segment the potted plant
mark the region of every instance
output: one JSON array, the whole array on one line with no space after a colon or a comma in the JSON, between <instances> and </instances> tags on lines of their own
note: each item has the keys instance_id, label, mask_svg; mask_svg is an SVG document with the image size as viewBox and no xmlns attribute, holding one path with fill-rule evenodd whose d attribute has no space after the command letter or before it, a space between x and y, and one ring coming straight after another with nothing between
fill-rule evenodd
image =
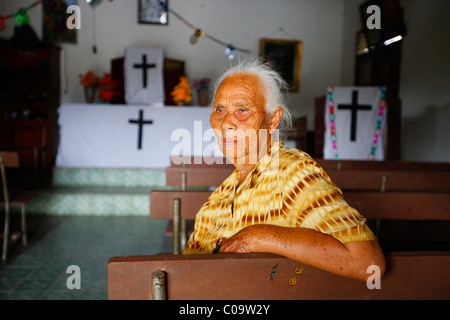
<instances>
[{"instance_id":1,"label":"potted plant","mask_svg":"<svg viewBox=\"0 0 450 320\"><path fill-rule=\"evenodd\" d=\"M202 79L198 79L194 80L193 85L197 92L198 104L201 106L207 106L209 102L209 87L211 80L210 78L200 78Z\"/></svg>"},{"instance_id":2,"label":"potted plant","mask_svg":"<svg viewBox=\"0 0 450 320\"><path fill-rule=\"evenodd\" d=\"M95 75L93 71L89 70L84 74L79 74L80 82L84 88L85 99L87 103L93 103L95 99L99 81L99 78Z\"/></svg>"},{"instance_id":3,"label":"potted plant","mask_svg":"<svg viewBox=\"0 0 450 320\"><path fill-rule=\"evenodd\" d=\"M99 82L100 89L99 90L99 99L105 102L110 102L114 96L119 94L119 91L113 91L118 87L119 83L118 81L113 81L111 78L111 74L109 73L105 73L104 76Z\"/></svg>"}]
</instances>

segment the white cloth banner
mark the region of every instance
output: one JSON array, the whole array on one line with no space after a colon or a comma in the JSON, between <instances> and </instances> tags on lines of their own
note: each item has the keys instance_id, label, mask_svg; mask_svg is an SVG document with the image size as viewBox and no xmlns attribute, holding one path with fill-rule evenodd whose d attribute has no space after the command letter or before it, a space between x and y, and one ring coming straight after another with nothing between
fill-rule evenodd
<instances>
[{"instance_id":1,"label":"white cloth banner","mask_svg":"<svg viewBox=\"0 0 450 320\"><path fill-rule=\"evenodd\" d=\"M387 108L380 114L381 89L377 87L329 87L328 90L325 114L324 159L336 159L336 154L340 160L377 160L381 161L385 159L386 135L386 127L387 129L386 116ZM377 122L382 118L382 127L377 130ZM371 151L375 150L375 154L370 159ZM332 99L328 96L331 91ZM330 114L330 107L333 109Z\"/></svg>"},{"instance_id":2,"label":"white cloth banner","mask_svg":"<svg viewBox=\"0 0 450 320\"><path fill-rule=\"evenodd\" d=\"M189 156L222 157L216 138L209 121L211 110L206 107L160 107L116 105L63 104L59 109L60 142L56 160L56 166L61 167L84 168L165 168L170 166L170 156Z\"/></svg>"},{"instance_id":3,"label":"white cloth banner","mask_svg":"<svg viewBox=\"0 0 450 320\"><path fill-rule=\"evenodd\" d=\"M124 71L125 83L125 100L127 104L159 105L162 106L164 102L164 82L163 78L164 56L163 50L159 48L133 47L129 47L125 49Z\"/></svg>"}]
</instances>

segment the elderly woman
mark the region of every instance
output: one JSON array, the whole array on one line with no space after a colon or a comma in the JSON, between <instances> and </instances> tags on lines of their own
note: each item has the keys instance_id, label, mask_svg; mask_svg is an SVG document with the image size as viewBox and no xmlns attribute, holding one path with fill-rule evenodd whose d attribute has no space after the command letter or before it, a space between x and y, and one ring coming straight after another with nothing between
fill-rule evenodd
<instances>
[{"instance_id":1,"label":"elderly woman","mask_svg":"<svg viewBox=\"0 0 450 320\"><path fill-rule=\"evenodd\" d=\"M367 266L378 265L383 275L386 261L374 235L365 223L366 219L346 203L341 191L317 163L307 154L299 150L286 148L277 138L278 130L288 127L291 122L289 113L283 101L281 91L285 83L277 73L265 65L255 60L242 63L226 72L217 82L210 121L217 136L219 145L223 153L236 166L234 172L214 191L198 213L195 220L195 229L190 237L183 254L214 253L274 253L337 274L362 280L368 279Z\"/></svg>"}]
</instances>

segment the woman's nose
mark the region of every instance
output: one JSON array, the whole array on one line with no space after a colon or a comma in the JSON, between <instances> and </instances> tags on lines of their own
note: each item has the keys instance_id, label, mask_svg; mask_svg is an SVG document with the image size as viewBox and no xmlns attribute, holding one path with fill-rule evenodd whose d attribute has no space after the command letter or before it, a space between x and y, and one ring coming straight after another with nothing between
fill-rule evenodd
<instances>
[{"instance_id":1,"label":"woman's nose","mask_svg":"<svg viewBox=\"0 0 450 320\"><path fill-rule=\"evenodd\" d=\"M221 128L222 132L226 132L230 130L236 130L237 128L236 120L232 113L227 113L224 117L221 123Z\"/></svg>"}]
</instances>

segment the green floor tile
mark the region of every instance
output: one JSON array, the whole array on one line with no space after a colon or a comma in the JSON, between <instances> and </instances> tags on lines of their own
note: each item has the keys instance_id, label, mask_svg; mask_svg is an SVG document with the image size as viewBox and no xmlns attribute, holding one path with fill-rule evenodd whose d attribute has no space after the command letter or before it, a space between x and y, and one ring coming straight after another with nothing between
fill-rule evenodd
<instances>
[{"instance_id":1,"label":"green floor tile","mask_svg":"<svg viewBox=\"0 0 450 320\"><path fill-rule=\"evenodd\" d=\"M50 231L38 241L32 244L20 255L0 269L0 298L18 300L76 300L107 299L107 264L109 259L114 256L145 255L159 254L164 239L167 222L160 220L152 220L147 217L83 216L70 216ZM66 282L68 278L67 267L73 264L79 266L81 271L81 289L68 290Z\"/></svg>"}]
</instances>

